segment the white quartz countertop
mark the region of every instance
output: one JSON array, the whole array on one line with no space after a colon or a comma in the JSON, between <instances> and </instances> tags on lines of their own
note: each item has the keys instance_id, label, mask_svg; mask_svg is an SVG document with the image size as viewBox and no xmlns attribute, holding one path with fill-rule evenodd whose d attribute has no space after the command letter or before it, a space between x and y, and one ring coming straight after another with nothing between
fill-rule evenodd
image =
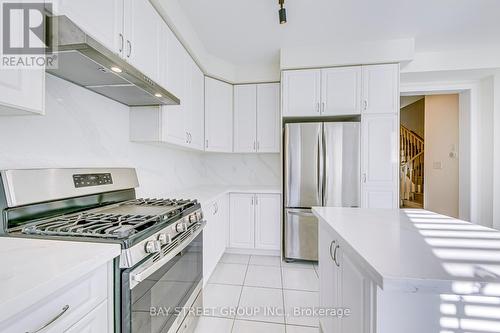
<instances>
[{"instance_id":1,"label":"white quartz countertop","mask_svg":"<svg viewBox=\"0 0 500 333\"><path fill-rule=\"evenodd\" d=\"M120 255L121 249L119 244L108 244L46 240L20 238L0 237L0 322L8 318L49 295L71 281L75 280Z\"/></svg>"},{"instance_id":2,"label":"white quartz countertop","mask_svg":"<svg viewBox=\"0 0 500 333\"><path fill-rule=\"evenodd\" d=\"M167 193L165 197L181 198L186 199L197 199L202 206L206 205L224 195L228 193L273 193L280 194L281 190L280 186L262 186L230 185L226 186L222 185L217 185L213 186L204 186L189 188L188 189L171 193Z\"/></svg>"},{"instance_id":3,"label":"white quartz countertop","mask_svg":"<svg viewBox=\"0 0 500 333\"><path fill-rule=\"evenodd\" d=\"M412 209L404 210L396 210L314 207L313 212L320 219L320 223L327 223L339 237L346 253L354 256L380 287L385 290L402 290L412 292L448 292L456 294L476 294L500 296L500 231L423 210Z\"/></svg>"}]
</instances>

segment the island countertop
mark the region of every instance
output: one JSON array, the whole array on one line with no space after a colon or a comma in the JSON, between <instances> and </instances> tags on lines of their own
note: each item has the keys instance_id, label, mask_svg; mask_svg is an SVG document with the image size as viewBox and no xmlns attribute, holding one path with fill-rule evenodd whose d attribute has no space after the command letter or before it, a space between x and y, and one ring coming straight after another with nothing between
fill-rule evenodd
<instances>
[{"instance_id":1,"label":"island countertop","mask_svg":"<svg viewBox=\"0 0 500 333\"><path fill-rule=\"evenodd\" d=\"M397 210L315 207L313 211L320 221L329 225L341 240L346 251L356 258L366 272L370 274L379 287L385 290L402 290L410 292L438 292L460 294L488 294L492 296L500 296L500 231L431 212L417 209Z\"/></svg>"}]
</instances>

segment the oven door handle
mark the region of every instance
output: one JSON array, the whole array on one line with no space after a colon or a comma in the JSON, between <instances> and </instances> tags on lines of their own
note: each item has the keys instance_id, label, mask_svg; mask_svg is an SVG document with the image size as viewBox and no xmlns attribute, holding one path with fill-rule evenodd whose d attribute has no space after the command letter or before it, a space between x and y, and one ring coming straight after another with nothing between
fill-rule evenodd
<instances>
[{"instance_id":1,"label":"oven door handle","mask_svg":"<svg viewBox=\"0 0 500 333\"><path fill-rule=\"evenodd\" d=\"M162 257L157 261L150 264L141 270L142 265L138 267L139 272L132 271L130 274L130 289L132 289L137 285L148 277L173 258L180 252L186 248L201 232L206 225L206 221L202 221L197 229L187 238L169 253Z\"/></svg>"}]
</instances>

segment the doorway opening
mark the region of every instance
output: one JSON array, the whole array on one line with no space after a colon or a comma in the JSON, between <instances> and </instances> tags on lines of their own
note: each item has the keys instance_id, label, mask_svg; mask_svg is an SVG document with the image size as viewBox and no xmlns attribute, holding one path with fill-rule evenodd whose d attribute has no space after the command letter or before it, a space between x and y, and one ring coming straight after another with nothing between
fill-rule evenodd
<instances>
[{"instance_id":1,"label":"doorway opening","mask_svg":"<svg viewBox=\"0 0 500 333\"><path fill-rule=\"evenodd\" d=\"M402 96L400 114L400 207L405 208L422 208L454 217L459 217L459 165L458 154L459 132L459 94L429 95Z\"/></svg>"}]
</instances>

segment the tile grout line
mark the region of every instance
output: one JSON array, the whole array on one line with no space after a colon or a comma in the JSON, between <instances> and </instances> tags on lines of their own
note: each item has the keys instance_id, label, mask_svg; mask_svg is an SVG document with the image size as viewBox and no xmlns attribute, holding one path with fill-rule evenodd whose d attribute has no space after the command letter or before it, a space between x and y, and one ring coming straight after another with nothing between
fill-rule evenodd
<instances>
[{"instance_id":1,"label":"tile grout line","mask_svg":"<svg viewBox=\"0 0 500 333\"><path fill-rule=\"evenodd\" d=\"M251 256L249 256L246 269L245 271L245 275L243 280L239 297L237 306L236 307L236 312L239 307L241 301L241 297L243 292L244 285L248 271L249 265L250 260ZM233 317L233 321L231 329L231 333L233 333L234 328L236 319L237 317L237 313L236 313L234 318Z\"/></svg>"},{"instance_id":2,"label":"tile grout line","mask_svg":"<svg viewBox=\"0 0 500 333\"><path fill-rule=\"evenodd\" d=\"M287 333L287 328L286 323L287 325L286 314L285 302L284 289L284 285L282 260L280 260L280 266L281 284L282 297L283 307L283 311L284 311L283 315L284 323L284 327L285 333Z\"/></svg>"}]
</instances>

